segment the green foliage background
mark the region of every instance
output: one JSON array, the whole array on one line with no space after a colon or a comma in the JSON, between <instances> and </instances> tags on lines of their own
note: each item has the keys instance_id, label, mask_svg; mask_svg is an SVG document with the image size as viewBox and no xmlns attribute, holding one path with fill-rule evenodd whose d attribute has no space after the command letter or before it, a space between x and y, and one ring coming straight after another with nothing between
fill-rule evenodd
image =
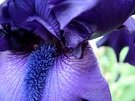
<instances>
[{"instance_id":1,"label":"green foliage background","mask_svg":"<svg viewBox=\"0 0 135 101\"><path fill-rule=\"evenodd\" d=\"M112 48L107 47L105 48L106 47L102 47L98 49L98 53L96 53L97 57L98 58L102 73L105 78L108 82L110 87L111 92L113 101L135 101L135 67L130 65L131 64L125 63L122 62L124 59L127 53L128 49L127 47L123 49L120 55L121 62L120 63L117 63L116 58L116 56Z\"/></svg>"}]
</instances>

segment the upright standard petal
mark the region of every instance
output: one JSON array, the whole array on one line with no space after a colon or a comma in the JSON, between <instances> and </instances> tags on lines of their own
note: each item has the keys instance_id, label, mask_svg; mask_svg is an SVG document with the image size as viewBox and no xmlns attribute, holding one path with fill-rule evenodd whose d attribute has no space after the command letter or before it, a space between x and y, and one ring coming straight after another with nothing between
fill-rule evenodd
<instances>
[{"instance_id":1,"label":"upright standard petal","mask_svg":"<svg viewBox=\"0 0 135 101\"><path fill-rule=\"evenodd\" d=\"M66 41L66 47L75 49L80 43L86 40L95 38L101 36L110 32L116 29L117 28L126 21L128 17L132 14L135 9L135 0L101 0L101 1L85 0L88 2L82 1L78 1L64 0L64 1L57 0L56 3L52 3L55 5L51 8L54 10L55 14L58 19L61 26L61 29L63 29L63 36ZM76 8L80 8L84 6L89 7L91 8L85 9L77 9L76 11ZM82 2L82 3L80 6L79 4ZM72 5L76 5L77 6L72 6ZM74 37L75 35L76 37L76 38ZM90 6L89 4L90 2ZM74 15L75 13L75 17Z\"/></svg>"},{"instance_id":2,"label":"upright standard petal","mask_svg":"<svg viewBox=\"0 0 135 101\"><path fill-rule=\"evenodd\" d=\"M93 24L96 29L95 33L93 34L91 38L94 38L108 33L109 32L110 32L122 25L135 10L135 0L102 0L99 4L92 9L88 11L83 13L75 19L79 21L84 21L87 25L91 24L92 26Z\"/></svg>"},{"instance_id":3,"label":"upright standard petal","mask_svg":"<svg viewBox=\"0 0 135 101\"><path fill-rule=\"evenodd\" d=\"M54 5L52 9L53 9L56 15L58 20L60 23L60 28L63 29L64 29L65 26L73 19L82 13L94 7L100 0L82 0L84 1L80 0L76 0L78 1L72 0L62 0L64 1L60 0L50 0L50 4L51 3Z\"/></svg>"},{"instance_id":4,"label":"upright standard petal","mask_svg":"<svg viewBox=\"0 0 135 101\"><path fill-rule=\"evenodd\" d=\"M9 23L11 21L8 10L8 7L7 3L11 0L6 0L1 4L0 5L0 24L5 23Z\"/></svg>"},{"instance_id":5,"label":"upright standard petal","mask_svg":"<svg viewBox=\"0 0 135 101\"><path fill-rule=\"evenodd\" d=\"M51 11L50 6L49 6L47 1L49 0L31 0L33 1L25 0L14 0L9 3L9 12L10 16L14 22L18 27L24 28L30 30L34 30L35 32L35 33L44 38L43 35L44 32L45 36L51 34L52 34L59 39L61 38L60 33L59 23L58 22L53 13L53 11ZM40 30L42 30L42 33L41 32ZM43 29L44 26L44 30L41 29ZM36 24L37 22L37 26Z\"/></svg>"}]
</instances>

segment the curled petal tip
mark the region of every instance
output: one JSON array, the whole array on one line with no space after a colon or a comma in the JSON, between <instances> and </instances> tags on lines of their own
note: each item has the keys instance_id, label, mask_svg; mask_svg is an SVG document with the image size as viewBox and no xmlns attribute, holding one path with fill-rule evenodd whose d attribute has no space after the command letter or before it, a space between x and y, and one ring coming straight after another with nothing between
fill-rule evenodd
<instances>
[{"instance_id":1,"label":"curled petal tip","mask_svg":"<svg viewBox=\"0 0 135 101\"><path fill-rule=\"evenodd\" d=\"M100 0L83 0L85 1L79 0L78 1L68 0L60 1L62 0L56 2L61 2L59 3L55 5L54 5L53 9L60 24L60 29L63 30L68 23L76 17L82 13L93 8Z\"/></svg>"}]
</instances>

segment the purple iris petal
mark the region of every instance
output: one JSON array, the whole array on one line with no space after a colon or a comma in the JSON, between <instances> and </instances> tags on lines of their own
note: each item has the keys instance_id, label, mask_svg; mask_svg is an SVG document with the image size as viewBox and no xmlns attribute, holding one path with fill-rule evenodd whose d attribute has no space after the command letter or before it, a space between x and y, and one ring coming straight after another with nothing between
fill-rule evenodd
<instances>
[{"instance_id":1,"label":"purple iris petal","mask_svg":"<svg viewBox=\"0 0 135 101\"><path fill-rule=\"evenodd\" d=\"M49 0L49 3L52 4L57 4L62 2L64 0Z\"/></svg>"},{"instance_id":2,"label":"purple iris petal","mask_svg":"<svg viewBox=\"0 0 135 101\"><path fill-rule=\"evenodd\" d=\"M83 45L83 55L82 59L76 59L71 53L67 51L65 54L61 54L54 63L54 67L53 68L49 73L50 77L47 78L49 82L48 83L46 86L47 91L44 91L44 96L45 100L42 101L44 101L48 100L53 101L58 100L65 101L63 100L72 101L78 101L82 99L85 99L89 101L111 101L111 97L110 95L108 86L106 82L103 78L100 72L97 61L90 46L88 45ZM52 84L55 83L55 86ZM51 96L48 95L52 94L51 95ZM58 94L58 96L55 95ZM73 81L75 82L72 82Z\"/></svg>"},{"instance_id":3,"label":"purple iris petal","mask_svg":"<svg viewBox=\"0 0 135 101\"><path fill-rule=\"evenodd\" d=\"M34 33L39 33L36 35L38 35L44 39L45 40L50 40L54 37L53 36L42 24L35 20L33 21L31 21L25 24L23 27L28 30L33 30L34 28Z\"/></svg>"},{"instance_id":4,"label":"purple iris petal","mask_svg":"<svg viewBox=\"0 0 135 101\"><path fill-rule=\"evenodd\" d=\"M9 13L11 18L17 26L27 29L31 29L32 27L29 28L27 25L28 24L30 25L31 22L36 22L41 24L41 25L40 27L39 25L37 29L36 26L37 28L36 24L35 26L36 29L32 29L32 30L36 30L36 34L37 33L40 37L40 33L41 35L41 37L43 32L41 33L40 32L42 31L37 30L38 29L42 28L42 26L50 32L59 39L61 38L60 33L59 24L56 18L55 17L54 13L51 11L49 5L47 4L47 0L31 0L33 1L26 0L28 1L24 0L14 0L9 3ZM44 32L45 34L46 32L46 31ZM48 35L50 34L48 33L47 33ZM31 26L33 26L32 24ZM13 12L15 13L12 13ZM28 27L25 27L26 26Z\"/></svg>"},{"instance_id":5,"label":"purple iris petal","mask_svg":"<svg viewBox=\"0 0 135 101\"><path fill-rule=\"evenodd\" d=\"M87 40L89 40L89 35L90 37L93 32L94 34L93 29L89 30L86 30L88 29L84 26L81 25L83 24L76 22L74 22L70 24L64 29L64 36L65 40L66 44L65 42L66 47L71 48L75 48L81 43Z\"/></svg>"},{"instance_id":6,"label":"purple iris petal","mask_svg":"<svg viewBox=\"0 0 135 101\"><path fill-rule=\"evenodd\" d=\"M43 37L43 33L47 33L45 36L48 34L50 36L49 34L51 33L59 39L61 39L62 35L59 28L60 27L64 30L64 37L66 41L66 46L69 48L75 48L82 42L89 39L90 37L94 38L103 35L103 34L113 30L121 25L128 17L133 11L135 8L135 1L125 1L121 0L117 1L115 0L111 1L105 0L100 1L98 0L91 1L87 0L83 1L73 1L69 0L59 1L54 1L54 3L50 1L44 0L46 1L38 0L32 0L31 2L22 0L14 0L9 3L9 13L15 24L26 29L37 30L34 32ZM75 32L76 39L75 44L73 40L74 36L70 34L72 37L69 37L68 33L72 30L70 26L74 26L73 32ZM34 29L28 27L27 24L32 26L30 22L38 22L37 26L40 22L41 25L37 28L36 24L35 23ZM39 29L43 29L44 26L50 33L44 32L39 31ZM80 32L78 32L78 25L82 27L81 28ZM52 7L47 3L49 2L54 5ZM81 34L83 33L84 35ZM73 42L70 41L72 40ZM59 25L60 22L60 26Z\"/></svg>"},{"instance_id":7,"label":"purple iris petal","mask_svg":"<svg viewBox=\"0 0 135 101\"><path fill-rule=\"evenodd\" d=\"M123 25L127 27L130 33L134 33L135 31L135 18L131 17L129 17Z\"/></svg>"},{"instance_id":8,"label":"purple iris petal","mask_svg":"<svg viewBox=\"0 0 135 101\"><path fill-rule=\"evenodd\" d=\"M10 45L9 40L5 38L1 38L3 39L0 39L0 51L4 51L12 49ZM0 33L1 33L1 32L0 31Z\"/></svg>"},{"instance_id":9,"label":"purple iris petal","mask_svg":"<svg viewBox=\"0 0 135 101\"><path fill-rule=\"evenodd\" d=\"M6 1L1 4L0 5L0 23L7 23L11 21L8 11L8 9L7 2L11 0L4 0Z\"/></svg>"},{"instance_id":10,"label":"purple iris petal","mask_svg":"<svg viewBox=\"0 0 135 101\"><path fill-rule=\"evenodd\" d=\"M134 53L135 45L134 47L135 40L134 42L135 38L135 18L134 20L131 16L123 25L123 27L122 27L116 31L114 31L111 33L107 35L97 42L97 45L98 47L103 46L109 46L113 48L116 54L117 60L119 63L119 56L122 49L126 46L130 47L129 48L129 51L124 61L125 62L127 62L133 65L135 65L135 57L134 59L135 55Z\"/></svg>"},{"instance_id":11,"label":"purple iris petal","mask_svg":"<svg viewBox=\"0 0 135 101\"><path fill-rule=\"evenodd\" d=\"M135 53L134 55L135 48L135 44L134 46L135 40L135 32L133 35L132 34L130 39L132 43L130 44L128 53L127 54L125 58L124 62L126 62L130 64L135 66Z\"/></svg>"},{"instance_id":12,"label":"purple iris petal","mask_svg":"<svg viewBox=\"0 0 135 101\"><path fill-rule=\"evenodd\" d=\"M80 0L76 1L72 0L66 0L60 1L62 0L56 0L58 1L54 1L54 5L53 9L59 22L60 22L60 25L61 29L65 29L64 28L71 20L79 15L84 12L94 7L100 0L83 0L85 1ZM51 3L51 0L50 1Z\"/></svg>"},{"instance_id":13,"label":"purple iris petal","mask_svg":"<svg viewBox=\"0 0 135 101\"><path fill-rule=\"evenodd\" d=\"M107 82L104 80L100 72L96 57L95 56L93 52L91 47L87 44L83 44L83 55L82 59L77 59L72 55L70 51L65 51L64 53L60 53L58 57L54 59L54 64L49 66L51 66L47 71L45 74L45 78L46 78L44 85L43 93L41 96L40 100L35 100L38 101L78 101L82 99L85 99L89 101L111 101L111 98ZM32 85L35 80L31 80L37 76L34 74L38 72L41 64L41 66L46 65L40 62L47 63L47 60L38 61L34 60L28 60L31 59L28 57L23 59L23 56L19 56L17 57L14 55L9 55L12 53L8 52L4 52L0 54L0 76L1 74L0 81L0 100L3 101L22 101L22 99L32 99L30 100L25 100L28 101L33 101L33 99L36 99L36 91L33 89L38 90L40 89L37 87L43 87L41 86L36 86L32 89L31 90ZM34 59L44 58L44 57L48 58L49 54L47 55L38 52L42 51L37 49L35 52L31 53L31 57L33 53L33 55L37 58ZM24 81L25 76L26 78L26 74L31 78L28 85L27 86L31 87L25 90L25 92L27 92L26 98L25 96L24 89L23 87L25 86ZM49 48L46 47L44 52L47 52L47 49L52 50L51 48L52 46L47 47ZM28 70L34 71L34 68L37 68L35 73L30 71L28 75L27 72ZM41 84L42 83L38 77L37 82L37 83ZM35 61L37 63L29 64L30 62L31 61L31 63ZM39 64L40 64L39 67L35 67ZM32 69L31 66L34 66Z\"/></svg>"},{"instance_id":14,"label":"purple iris petal","mask_svg":"<svg viewBox=\"0 0 135 101\"><path fill-rule=\"evenodd\" d=\"M120 53L123 48L124 47L129 45L130 41L129 42L130 38L129 34L130 34L128 30L124 27L125 28L120 29L117 31L115 31L105 36L97 42L97 46L99 47L104 46L109 46L113 48L116 54L117 60L119 63L119 57Z\"/></svg>"},{"instance_id":15,"label":"purple iris petal","mask_svg":"<svg viewBox=\"0 0 135 101\"><path fill-rule=\"evenodd\" d=\"M78 46L81 42L86 40L101 36L115 29L121 25L133 12L135 9L135 0L130 1L118 0L102 0L98 2L96 1L90 1L86 2L87 3L89 2L92 5L90 6L83 1L75 1L67 0L61 1L59 0L60 2L61 3L54 3L54 7L52 8L54 11L60 23L61 29L65 30L64 31L64 37L66 41L66 45L68 48L70 47L74 48ZM74 10L75 7L78 8L84 4L85 5L88 5L89 9L82 9ZM75 16L70 13L75 12L76 15ZM80 6L79 3L82 2L82 3ZM76 5L77 6L72 6L72 5ZM74 37L74 36L76 36L75 40ZM70 34L68 33L71 32ZM59 1L57 0L57 2Z\"/></svg>"},{"instance_id":16,"label":"purple iris petal","mask_svg":"<svg viewBox=\"0 0 135 101\"><path fill-rule=\"evenodd\" d=\"M26 68L24 67L27 67L23 65L25 65L25 59L24 62L22 58L21 62L19 58L17 60L17 57L12 55L11 57L11 53L8 51L5 52L1 52L0 55L0 76L1 74L0 79L0 100L3 101L22 101L21 94L22 96L22 91L23 79L26 72Z\"/></svg>"},{"instance_id":17,"label":"purple iris petal","mask_svg":"<svg viewBox=\"0 0 135 101\"><path fill-rule=\"evenodd\" d=\"M17 47L17 49L12 48L14 49L9 53L13 53L9 55L8 52L0 52L0 76L0 95L0 101L21 101L25 98L25 101L78 101L84 99L90 101L111 101L111 97L108 85L101 75L98 64L96 58L93 53L91 47L87 44L88 39L99 36L103 34L111 31L118 27L132 14L135 7L135 0L126 1L124 0L87 0L82 1L80 0L55 0L54 2L50 0L10 0L6 8L6 12L9 16L14 24L14 26L10 22L7 22L11 24L11 32L14 32L13 27L16 27L18 32L19 37L18 39L18 35L13 42L16 43L20 42L19 39L23 39L22 43L26 47L28 42L28 47L24 48L31 51L26 54L21 54L23 47ZM24 34L23 35L19 29L24 28L29 36L25 36L24 39L22 38ZM55 47L58 53L56 57L55 55L54 57ZM11 33L7 33L11 36L16 35ZM41 38L36 38L33 36L39 37ZM56 45L52 45L53 42ZM3 12L2 14L0 16L3 16ZM32 38L31 42L29 40ZM91 35L94 34L94 36Z\"/></svg>"},{"instance_id":18,"label":"purple iris petal","mask_svg":"<svg viewBox=\"0 0 135 101\"><path fill-rule=\"evenodd\" d=\"M4 51L9 50L11 49L10 40L9 42L9 37L5 35L8 33L6 31L6 26L4 30L3 29L4 26L0 26L0 51ZM8 26L7 25L7 27L8 27Z\"/></svg>"}]
</instances>

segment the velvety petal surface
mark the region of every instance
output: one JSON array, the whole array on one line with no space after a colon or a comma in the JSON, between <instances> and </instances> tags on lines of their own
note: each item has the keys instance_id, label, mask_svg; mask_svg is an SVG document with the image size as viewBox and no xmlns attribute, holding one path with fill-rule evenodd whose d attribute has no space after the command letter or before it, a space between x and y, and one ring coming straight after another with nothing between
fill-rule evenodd
<instances>
[{"instance_id":1,"label":"velvety petal surface","mask_svg":"<svg viewBox=\"0 0 135 101\"><path fill-rule=\"evenodd\" d=\"M9 23L11 21L8 10L7 2L11 0L6 0L1 4L0 5L0 24L5 23Z\"/></svg>"},{"instance_id":2,"label":"velvety petal surface","mask_svg":"<svg viewBox=\"0 0 135 101\"><path fill-rule=\"evenodd\" d=\"M6 26L2 25L0 27L0 51L4 51L12 49L10 38L9 37L11 36L6 35L7 33L6 28L9 28L8 24L7 26L5 25ZM3 29L3 27L4 27L4 28Z\"/></svg>"},{"instance_id":3,"label":"velvety petal surface","mask_svg":"<svg viewBox=\"0 0 135 101\"><path fill-rule=\"evenodd\" d=\"M63 29L71 20L79 15L84 12L94 7L100 0L82 0L84 1L80 0L75 1L77 0L62 0L64 1L60 0L50 0L51 3L54 4L53 9L59 22L60 22L60 28Z\"/></svg>"},{"instance_id":4,"label":"velvety petal surface","mask_svg":"<svg viewBox=\"0 0 135 101\"><path fill-rule=\"evenodd\" d=\"M10 46L9 40L5 39L7 38L3 38L1 39L0 40L0 51L4 51L12 49L11 48L11 44Z\"/></svg>"},{"instance_id":5,"label":"velvety petal surface","mask_svg":"<svg viewBox=\"0 0 135 101\"><path fill-rule=\"evenodd\" d=\"M49 0L49 3L52 4L57 4L62 2L64 0Z\"/></svg>"},{"instance_id":6,"label":"velvety petal surface","mask_svg":"<svg viewBox=\"0 0 135 101\"><path fill-rule=\"evenodd\" d=\"M64 35L63 33L65 40L65 45L66 47L74 49L75 48L81 43L87 40L89 40L89 35L90 37L93 32L94 34L94 30L92 27L91 31L89 28L88 30L86 26L83 26L83 23L79 23L74 21L74 22L68 25L64 30Z\"/></svg>"},{"instance_id":7,"label":"velvety petal surface","mask_svg":"<svg viewBox=\"0 0 135 101\"><path fill-rule=\"evenodd\" d=\"M96 30L93 36L92 37L96 36L97 35L101 35L109 32L115 29L125 22L128 18L133 12L134 10L135 12L135 0L115 0L111 1L105 0L101 0L103 1L100 1L98 5L97 5L92 9L91 9L88 11L83 13L79 16L76 18L75 19L79 21L84 21L87 25L91 24L92 25L96 28Z\"/></svg>"},{"instance_id":8,"label":"velvety petal surface","mask_svg":"<svg viewBox=\"0 0 135 101\"><path fill-rule=\"evenodd\" d=\"M60 33L59 24L53 13L50 9L50 7L47 2L49 1L47 0L31 0L33 1L25 0L14 0L9 3L9 10L10 16L16 25L22 28L34 30L36 34L37 33L40 37L40 34L42 37L43 33L43 30L44 32L43 27L47 30L48 30L49 34L46 30L45 33L44 31L46 37L47 33L49 36L50 33L53 34L55 36L59 39L60 37ZM35 29L31 29L34 27L29 27L27 26L31 26L29 25L34 26ZM34 22L35 23L34 25L30 22ZM42 32L41 34L41 31L37 30L40 29L42 30ZM40 24L42 25L38 26ZM13 12L15 13L12 13ZM36 24L37 22L37 25Z\"/></svg>"},{"instance_id":9,"label":"velvety petal surface","mask_svg":"<svg viewBox=\"0 0 135 101\"><path fill-rule=\"evenodd\" d=\"M83 48L83 55L82 59L77 59L69 52L65 52L63 55L61 52L61 54L54 63L54 65L53 69L50 70L49 75L47 79L47 83L46 87L44 91L44 98L46 98L42 101L81 101L81 99L85 99L89 101L111 101L111 98L107 82L104 80L99 69L99 68L96 57L94 56L92 48L88 45L86 44L82 46Z\"/></svg>"},{"instance_id":10,"label":"velvety petal surface","mask_svg":"<svg viewBox=\"0 0 135 101\"><path fill-rule=\"evenodd\" d=\"M121 24L125 22L128 17L132 14L135 9L135 0L102 0L96 3L96 1L91 1L93 0L86 2L82 1L77 1L65 0L65 1L57 3L58 2L57 0L56 5L54 2L54 7L52 7L60 23L61 27L64 31L64 37L66 41L66 46L69 47L75 48L76 47L83 41L101 36L114 30L120 26ZM75 7L83 6L90 7L88 4L88 2L89 2L91 6L93 3L93 5L91 8L87 9L82 10L84 9L75 10ZM81 6L76 4L80 3L79 4L82 2ZM73 15L77 13L77 16L73 16ZM69 4L67 3L71 3L71 6ZM77 36L75 39L74 36ZM77 5L76 6L72 6L73 5ZM71 12L70 10L71 8ZM77 12L78 10L78 14ZM72 13L74 14L71 14ZM70 19L71 18L73 19ZM72 33L69 33L70 32Z\"/></svg>"},{"instance_id":11,"label":"velvety petal surface","mask_svg":"<svg viewBox=\"0 0 135 101\"><path fill-rule=\"evenodd\" d=\"M26 69L24 65L25 64L25 60L21 59L23 57L17 57L12 55L8 55L12 53L9 52L7 51L5 52L0 52L0 92L1 90L0 95L0 101L23 101L21 95L22 97L22 91L23 91L22 87L23 83L23 79L25 74Z\"/></svg>"},{"instance_id":12,"label":"velvety petal surface","mask_svg":"<svg viewBox=\"0 0 135 101\"><path fill-rule=\"evenodd\" d=\"M36 100L39 101L84 101L81 99L84 99L90 101L111 101L111 97L108 85L107 83L102 76L100 71L99 68L97 60L93 52L91 47L87 44L85 44L81 47L83 47L83 57L80 59L76 59L72 54L70 51L64 51L60 53L59 53L58 57L54 59L54 61L53 65L49 70L47 73L46 77L46 81L41 100ZM0 53L0 90L0 100L3 101L22 101L22 100L25 94L23 91L24 84L24 79L26 76L26 74L30 76L27 71L28 69L32 67L30 66L25 65L27 64L29 59L25 58L22 58L22 56L19 56L9 55L10 52L3 52L5 53ZM37 63L37 64L41 62L37 60ZM38 56L36 56L37 52L35 55L38 59ZM35 62L36 62L35 60L31 60ZM32 93L30 90L30 94ZM28 93L28 97L29 99L29 95ZM32 98L31 101L33 101Z\"/></svg>"}]
</instances>

